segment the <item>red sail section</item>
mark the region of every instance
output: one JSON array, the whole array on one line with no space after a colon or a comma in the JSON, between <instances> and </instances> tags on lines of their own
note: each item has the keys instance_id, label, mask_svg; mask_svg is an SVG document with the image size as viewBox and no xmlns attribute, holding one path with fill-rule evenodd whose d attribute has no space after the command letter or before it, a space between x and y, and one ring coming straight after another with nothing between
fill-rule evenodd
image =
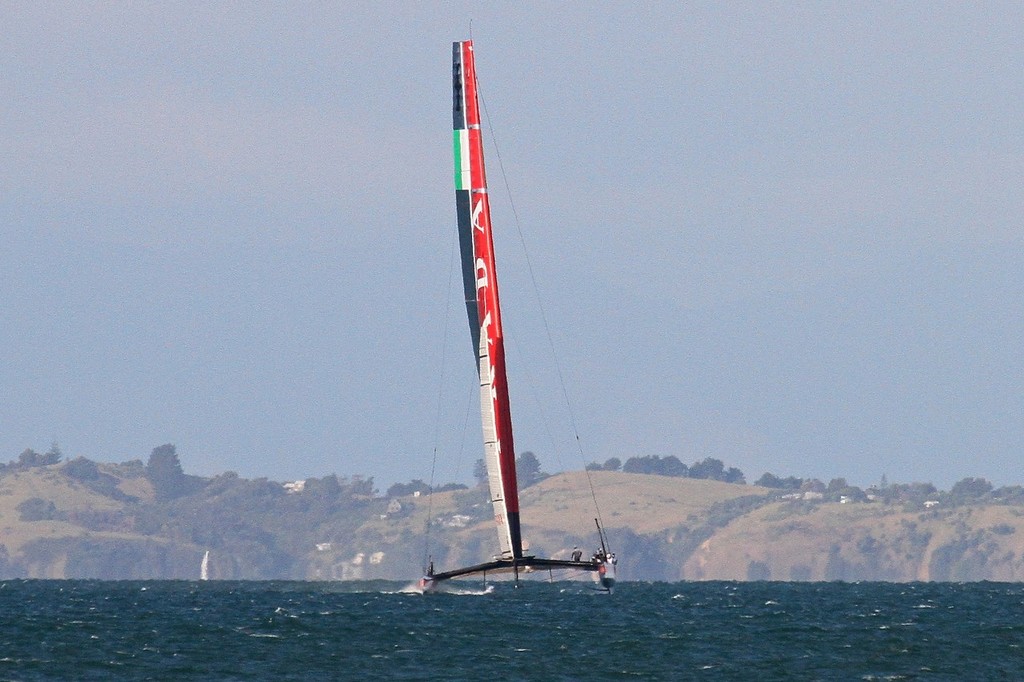
<instances>
[{"instance_id":1,"label":"red sail section","mask_svg":"<svg viewBox=\"0 0 1024 682\"><path fill-rule=\"evenodd\" d=\"M471 40L456 44L461 47L463 99L468 146L470 205L477 308L481 338L486 339L488 355L490 360L490 394L492 402L503 496L509 519L513 556L522 556L519 522L519 509L513 440L505 362L505 358L489 205L487 191L474 56Z\"/></svg>"}]
</instances>

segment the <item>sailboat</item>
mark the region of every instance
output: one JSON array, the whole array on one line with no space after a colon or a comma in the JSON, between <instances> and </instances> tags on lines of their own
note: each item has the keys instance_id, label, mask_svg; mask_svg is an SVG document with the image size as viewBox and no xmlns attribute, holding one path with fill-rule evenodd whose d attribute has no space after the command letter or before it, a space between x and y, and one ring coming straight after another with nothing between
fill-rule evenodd
<instances>
[{"instance_id":1,"label":"sailboat","mask_svg":"<svg viewBox=\"0 0 1024 682\"><path fill-rule=\"evenodd\" d=\"M207 549L204 554L203 558L201 562L200 573L200 580L205 581L209 580L209 567L210 553Z\"/></svg>"},{"instance_id":2,"label":"sailboat","mask_svg":"<svg viewBox=\"0 0 1024 682\"><path fill-rule=\"evenodd\" d=\"M490 562L438 572L430 560L420 584L423 589L430 590L445 581L462 576L513 573L517 585L521 571L571 569L595 573L602 589L610 592L615 582L616 557L608 549L605 535L596 519L600 548L588 559L576 550L570 559L544 558L526 554L523 545L504 345L485 170L474 54L472 40L453 43L453 115L456 207L465 298L473 347L479 378L485 461L488 477L488 486L498 533L497 553Z\"/></svg>"}]
</instances>

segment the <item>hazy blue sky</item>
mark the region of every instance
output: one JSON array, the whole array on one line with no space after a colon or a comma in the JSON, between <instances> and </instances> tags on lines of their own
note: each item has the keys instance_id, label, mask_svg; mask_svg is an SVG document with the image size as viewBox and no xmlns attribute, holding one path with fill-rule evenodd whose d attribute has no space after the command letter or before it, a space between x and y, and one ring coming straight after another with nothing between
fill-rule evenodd
<instances>
[{"instance_id":1,"label":"hazy blue sky","mask_svg":"<svg viewBox=\"0 0 1024 682\"><path fill-rule=\"evenodd\" d=\"M481 452L467 327L450 267L455 238L450 125L450 41L468 37L471 17L483 94L523 235L510 208L492 138L486 140L519 450L533 450L548 470L581 466L571 425L574 418L586 460L672 454L687 462L713 455L747 473L849 478L851 483L930 481L943 488L968 475L1021 484L1024 435L1024 6L1019 3L535 3L107 3L5 2L0 14L0 462L57 440L67 455L111 461L145 457L156 444L175 442L186 471L289 479L330 473L374 475L379 485L429 476L431 452L439 450L439 480L467 480ZM567 412L525 257L529 257L573 411Z\"/></svg>"}]
</instances>

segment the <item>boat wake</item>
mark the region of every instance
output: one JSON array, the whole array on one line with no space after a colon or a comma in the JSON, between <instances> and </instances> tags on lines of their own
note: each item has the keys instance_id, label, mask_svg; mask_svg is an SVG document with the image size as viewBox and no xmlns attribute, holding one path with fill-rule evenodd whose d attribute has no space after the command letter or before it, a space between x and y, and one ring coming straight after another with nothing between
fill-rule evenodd
<instances>
[{"instance_id":1,"label":"boat wake","mask_svg":"<svg viewBox=\"0 0 1024 682\"><path fill-rule=\"evenodd\" d=\"M450 587L444 590L445 593L463 596L474 596L487 595L493 593L494 589L494 585L490 584L482 588L474 589L467 589L463 588L451 589Z\"/></svg>"},{"instance_id":2,"label":"boat wake","mask_svg":"<svg viewBox=\"0 0 1024 682\"><path fill-rule=\"evenodd\" d=\"M392 592L385 592L385 594L420 594L424 593L424 590L418 582L412 582Z\"/></svg>"},{"instance_id":3,"label":"boat wake","mask_svg":"<svg viewBox=\"0 0 1024 682\"><path fill-rule=\"evenodd\" d=\"M398 593L413 594L444 594L460 596L479 596L491 594L496 589L492 583L480 588L472 589L460 587L456 587L450 583L446 583L441 587L434 587L426 590L420 583L411 583L396 592Z\"/></svg>"}]
</instances>

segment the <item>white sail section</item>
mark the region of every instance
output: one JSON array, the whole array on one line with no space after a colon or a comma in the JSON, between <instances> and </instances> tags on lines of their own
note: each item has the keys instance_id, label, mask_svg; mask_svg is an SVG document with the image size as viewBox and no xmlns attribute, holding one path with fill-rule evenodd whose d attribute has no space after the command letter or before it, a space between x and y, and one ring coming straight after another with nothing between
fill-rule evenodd
<instances>
[{"instance_id":1,"label":"white sail section","mask_svg":"<svg viewBox=\"0 0 1024 682\"><path fill-rule=\"evenodd\" d=\"M488 480L490 495L498 528L500 559L513 556L513 540L503 490L503 483L501 479L500 452L500 444L497 436L496 419L491 370L491 361L488 351L486 335L481 335L479 351L479 366L481 409L484 447L484 460L488 474Z\"/></svg>"}]
</instances>

